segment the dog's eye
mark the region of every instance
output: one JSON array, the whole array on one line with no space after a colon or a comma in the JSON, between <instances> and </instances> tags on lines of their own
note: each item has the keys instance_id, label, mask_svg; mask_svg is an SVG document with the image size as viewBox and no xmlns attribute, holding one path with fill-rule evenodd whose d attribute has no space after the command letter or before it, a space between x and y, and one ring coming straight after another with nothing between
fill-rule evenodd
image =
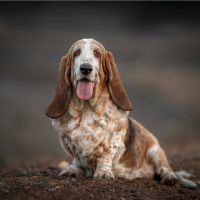
<instances>
[{"instance_id":1,"label":"dog's eye","mask_svg":"<svg viewBox=\"0 0 200 200\"><path fill-rule=\"evenodd\" d=\"M94 56L97 58L101 57L100 56L100 52L98 50L94 50Z\"/></svg>"},{"instance_id":2,"label":"dog's eye","mask_svg":"<svg viewBox=\"0 0 200 200\"><path fill-rule=\"evenodd\" d=\"M79 56L81 52L81 50L79 49L75 51L74 56L75 57Z\"/></svg>"}]
</instances>

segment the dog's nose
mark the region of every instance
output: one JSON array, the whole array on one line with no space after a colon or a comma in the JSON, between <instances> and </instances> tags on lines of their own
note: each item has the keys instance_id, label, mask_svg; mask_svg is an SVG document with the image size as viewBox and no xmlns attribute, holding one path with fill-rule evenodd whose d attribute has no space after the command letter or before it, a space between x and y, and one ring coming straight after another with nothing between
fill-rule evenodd
<instances>
[{"instance_id":1,"label":"dog's nose","mask_svg":"<svg viewBox=\"0 0 200 200\"><path fill-rule=\"evenodd\" d=\"M80 67L80 70L83 75L89 75L92 71L93 67L92 69L92 65L85 63L86 64L82 64Z\"/></svg>"}]
</instances>

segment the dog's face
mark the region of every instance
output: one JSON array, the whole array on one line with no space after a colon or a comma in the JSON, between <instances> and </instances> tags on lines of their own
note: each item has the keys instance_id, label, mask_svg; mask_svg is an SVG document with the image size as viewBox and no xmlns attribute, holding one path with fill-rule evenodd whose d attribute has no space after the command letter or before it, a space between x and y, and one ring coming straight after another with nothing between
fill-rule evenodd
<instances>
[{"instance_id":1,"label":"dog's face","mask_svg":"<svg viewBox=\"0 0 200 200\"><path fill-rule=\"evenodd\" d=\"M71 50L72 52L73 60L71 68L73 68L71 71L72 75L72 79L73 85L76 89L76 93L78 98L82 100L88 100L94 96L93 91L94 93L94 88L97 83L99 73L101 66L102 68L101 61L102 57L105 50L101 44L96 41L92 39L83 39L78 41L73 45L73 46Z\"/></svg>"},{"instance_id":2,"label":"dog's face","mask_svg":"<svg viewBox=\"0 0 200 200\"><path fill-rule=\"evenodd\" d=\"M74 67L75 77L77 81L79 81L84 78L89 80L90 81L94 82L99 70L100 66L100 60L102 49L99 44L95 41L91 39L84 39L82 40L76 44L73 50L74 60L73 69Z\"/></svg>"},{"instance_id":3,"label":"dog's face","mask_svg":"<svg viewBox=\"0 0 200 200\"><path fill-rule=\"evenodd\" d=\"M120 109L127 111L132 110L132 106L127 96L119 75L114 59L111 53L105 50L104 46L96 40L90 39L83 39L74 43L69 50L68 54L61 59L58 77L58 81L57 86L56 93L53 100L49 106L46 112L47 115L52 118L56 118L60 117L67 111L68 107L71 97L75 92L77 98L83 101L88 101L95 96L95 91L98 91L99 85L103 85L104 88L107 87L110 94L111 99L116 106Z\"/></svg>"}]
</instances>

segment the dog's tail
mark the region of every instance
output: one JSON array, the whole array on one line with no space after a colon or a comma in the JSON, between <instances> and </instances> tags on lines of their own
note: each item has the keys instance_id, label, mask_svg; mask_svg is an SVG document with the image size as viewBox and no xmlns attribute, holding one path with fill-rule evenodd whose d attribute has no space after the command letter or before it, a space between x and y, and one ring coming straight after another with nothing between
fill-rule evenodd
<instances>
[{"instance_id":1,"label":"dog's tail","mask_svg":"<svg viewBox=\"0 0 200 200\"><path fill-rule=\"evenodd\" d=\"M181 186L187 188L193 189L197 189L199 186L200 185L191 180L188 179L193 177L192 174L189 173L185 171L177 171L179 172L175 172L175 173L179 180Z\"/></svg>"}]
</instances>

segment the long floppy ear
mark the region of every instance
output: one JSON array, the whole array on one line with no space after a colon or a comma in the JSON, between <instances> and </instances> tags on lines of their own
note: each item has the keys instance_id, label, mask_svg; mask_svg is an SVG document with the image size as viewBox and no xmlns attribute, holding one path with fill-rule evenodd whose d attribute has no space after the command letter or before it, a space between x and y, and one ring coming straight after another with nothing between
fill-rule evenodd
<instances>
[{"instance_id":1,"label":"long floppy ear","mask_svg":"<svg viewBox=\"0 0 200 200\"><path fill-rule=\"evenodd\" d=\"M48 107L45 114L51 118L58 118L62 116L66 111L67 110L71 95L71 90L70 73L71 69L70 71L71 64L70 59L68 55L62 57L60 64L58 76L57 86L55 95L52 101Z\"/></svg>"},{"instance_id":2,"label":"long floppy ear","mask_svg":"<svg viewBox=\"0 0 200 200\"><path fill-rule=\"evenodd\" d=\"M127 111L129 111L133 109L130 101L126 93L126 91L121 80L120 76L115 63L114 58L111 52L106 52L105 64L107 69L108 75L108 86L112 101L121 109Z\"/></svg>"}]
</instances>

